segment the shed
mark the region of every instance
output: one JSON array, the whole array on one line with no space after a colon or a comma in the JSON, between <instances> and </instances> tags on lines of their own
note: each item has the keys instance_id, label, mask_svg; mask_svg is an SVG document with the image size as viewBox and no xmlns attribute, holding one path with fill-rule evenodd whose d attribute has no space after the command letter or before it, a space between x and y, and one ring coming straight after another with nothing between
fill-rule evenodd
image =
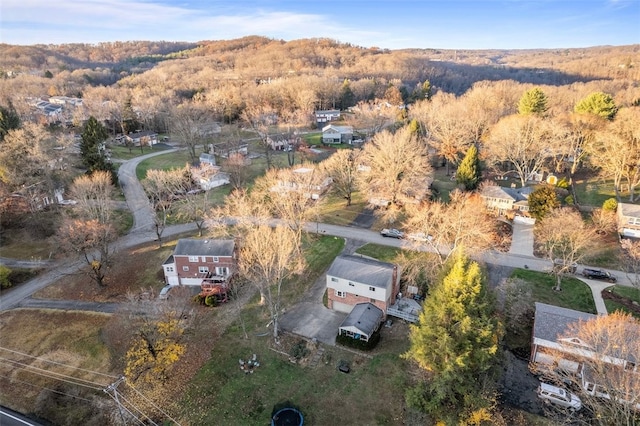
<instances>
[{"instance_id":1,"label":"shed","mask_svg":"<svg viewBox=\"0 0 640 426\"><path fill-rule=\"evenodd\" d=\"M373 304L369 303L360 303L355 305L352 310L339 327L339 335L345 335L354 339L359 340L368 341L371 337L378 329L384 317L384 312L379 308Z\"/></svg>"}]
</instances>

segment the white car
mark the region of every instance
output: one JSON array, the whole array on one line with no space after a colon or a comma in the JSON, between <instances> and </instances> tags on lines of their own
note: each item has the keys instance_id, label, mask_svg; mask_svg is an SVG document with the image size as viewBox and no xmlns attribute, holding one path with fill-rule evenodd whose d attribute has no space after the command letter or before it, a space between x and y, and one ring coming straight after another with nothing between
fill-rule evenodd
<instances>
[{"instance_id":1,"label":"white car","mask_svg":"<svg viewBox=\"0 0 640 426\"><path fill-rule=\"evenodd\" d=\"M576 395L556 386L544 383L540 383L537 390L537 394L545 403L549 403L564 407L574 411L580 410L582 406L581 400Z\"/></svg>"},{"instance_id":2,"label":"white car","mask_svg":"<svg viewBox=\"0 0 640 426\"><path fill-rule=\"evenodd\" d=\"M166 286L162 288L159 294L158 298L162 300L168 299L169 295L169 291L171 290L173 286L169 285L166 285Z\"/></svg>"},{"instance_id":3,"label":"white car","mask_svg":"<svg viewBox=\"0 0 640 426\"><path fill-rule=\"evenodd\" d=\"M380 234L384 237L395 238L400 239L404 237L404 233L403 232L396 229L388 229L386 228L381 230Z\"/></svg>"}]
</instances>

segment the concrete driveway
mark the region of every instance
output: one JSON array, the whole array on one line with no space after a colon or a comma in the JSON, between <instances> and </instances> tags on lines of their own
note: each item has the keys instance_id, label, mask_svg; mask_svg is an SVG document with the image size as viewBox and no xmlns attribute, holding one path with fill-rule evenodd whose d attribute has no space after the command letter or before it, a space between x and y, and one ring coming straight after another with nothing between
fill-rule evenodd
<instances>
[{"instance_id":1,"label":"concrete driveway","mask_svg":"<svg viewBox=\"0 0 640 426\"><path fill-rule=\"evenodd\" d=\"M307 302L302 302L297 304L280 317L280 327L284 330L290 332L312 339L314 338L323 343L331 345L335 345L338 328L348 314L337 312L324 307L321 300L319 303Z\"/></svg>"}]
</instances>

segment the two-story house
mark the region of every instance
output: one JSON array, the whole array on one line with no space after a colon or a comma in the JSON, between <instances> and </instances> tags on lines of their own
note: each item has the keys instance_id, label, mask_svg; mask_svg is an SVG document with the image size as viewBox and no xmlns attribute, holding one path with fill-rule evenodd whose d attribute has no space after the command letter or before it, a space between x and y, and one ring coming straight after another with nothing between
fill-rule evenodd
<instances>
[{"instance_id":1,"label":"two-story house","mask_svg":"<svg viewBox=\"0 0 640 426\"><path fill-rule=\"evenodd\" d=\"M386 316L387 308L395 304L400 286L400 272L397 265L379 261L374 259L351 255L339 255L334 261L326 273L326 278L328 298L328 307L339 312L350 313L356 304L366 302L370 303L381 309Z\"/></svg>"},{"instance_id":2,"label":"two-story house","mask_svg":"<svg viewBox=\"0 0 640 426\"><path fill-rule=\"evenodd\" d=\"M223 282L237 270L237 260L235 242L230 240L186 239L180 239L177 244L172 255L162 265L164 270L165 280L168 285L191 285L200 286L204 279Z\"/></svg>"}]
</instances>

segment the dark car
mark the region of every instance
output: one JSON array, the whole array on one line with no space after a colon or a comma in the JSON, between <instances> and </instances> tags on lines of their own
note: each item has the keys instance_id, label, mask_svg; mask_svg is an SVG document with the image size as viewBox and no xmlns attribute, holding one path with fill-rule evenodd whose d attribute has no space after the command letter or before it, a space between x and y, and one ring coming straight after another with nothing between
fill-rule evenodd
<instances>
[{"instance_id":1,"label":"dark car","mask_svg":"<svg viewBox=\"0 0 640 426\"><path fill-rule=\"evenodd\" d=\"M582 274L585 278L602 280L614 283L618 280L610 273L606 271L600 269L596 269L584 268Z\"/></svg>"}]
</instances>

